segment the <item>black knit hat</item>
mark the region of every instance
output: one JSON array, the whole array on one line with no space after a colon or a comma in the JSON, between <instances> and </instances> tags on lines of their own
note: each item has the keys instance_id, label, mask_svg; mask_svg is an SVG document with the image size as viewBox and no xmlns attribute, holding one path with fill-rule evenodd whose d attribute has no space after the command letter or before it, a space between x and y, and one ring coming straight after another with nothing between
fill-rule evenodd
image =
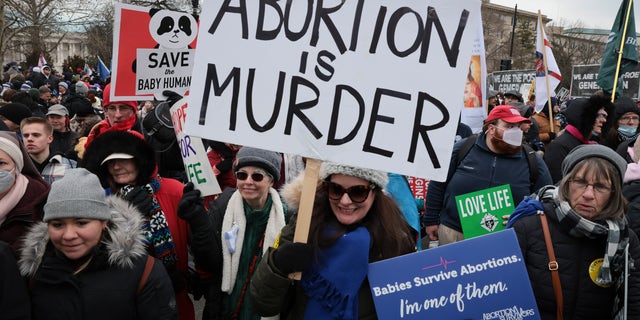
<instances>
[{"instance_id":1,"label":"black knit hat","mask_svg":"<svg viewBox=\"0 0 640 320\"><path fill-rule=\"evenodd\" d=\"M624 96L621 96L615 100L614 104L616 112L616 119L618 119L626 113L631 112L640 115L640 109L632 99Z\"/></svg>"},{"instance_id":2,"label":"black knit hat","mask_svg":"<svg viewBox=\"0 0 640 320\"><path fill-rule=\"evenodd\" d=\"M32 113L28 107L23 104L19 103L10 103L0 107L0 115L18 125L20 124L23 119L27 118L32 116Z\"/></svg>"},{"instance_id":3,"label":"black knit hat","mask_svg":"<svg viewBox=\"0 0 640 320\"><path fill-rule=\"evenodd\" d=\"M110 187L107 178L109 176L106 163L103 166L103 161L109 156L116 153L132 155L138 170L138 176L136 180L136 185L143 185L149 182L156 171L157 164L154 149L146 142L141 134L137 132L125 131L108 131L97 136L86 149L82 160L81 165L99 177L103 187Z\"/></svg>"}]
</instances>

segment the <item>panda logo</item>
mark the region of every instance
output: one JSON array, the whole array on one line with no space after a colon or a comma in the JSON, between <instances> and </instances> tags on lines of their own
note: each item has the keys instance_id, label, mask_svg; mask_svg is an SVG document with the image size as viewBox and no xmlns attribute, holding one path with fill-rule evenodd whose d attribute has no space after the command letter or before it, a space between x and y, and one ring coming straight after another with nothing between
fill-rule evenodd
<instances>
[{"instance_id":1,"label":"panda logo","mask_svg":"<svg viewBox=\"0 0 640 320\"><path fill-rule=\"evenodd\" d=\"M159 44L154 48L175 49L190 48L189 44L196 38L197 32L197 19L192 15L181 12L153 8L149 12L151 18L149 24L149 30L152 37Z\"/></svg>"}]
</instances>

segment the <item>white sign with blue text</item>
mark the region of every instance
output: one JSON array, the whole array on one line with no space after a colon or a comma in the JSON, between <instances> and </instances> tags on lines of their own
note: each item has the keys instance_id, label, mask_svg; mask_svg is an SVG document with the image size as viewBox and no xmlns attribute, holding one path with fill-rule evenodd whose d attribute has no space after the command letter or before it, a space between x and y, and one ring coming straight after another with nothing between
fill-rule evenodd
<instances>
[{"instance_id":1,"label":"white sign with blue text","mask_svg":"<svg viewBox=\"0 0 640 320\"><path fill-rule=\"evenodd\" d=\"M512 229L502 231L451 244L370 264L368 276L377 312L379 319L481 319L485 320L520 319L540 319L532 289L515 233Z\"/></svg>"}]
</instances>

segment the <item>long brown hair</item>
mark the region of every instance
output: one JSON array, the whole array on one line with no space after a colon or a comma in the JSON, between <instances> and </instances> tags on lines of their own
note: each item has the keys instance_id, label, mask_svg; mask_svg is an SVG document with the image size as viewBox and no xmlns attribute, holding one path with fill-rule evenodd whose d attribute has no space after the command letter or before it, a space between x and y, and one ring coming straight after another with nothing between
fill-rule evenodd
<instances>
[{"instance_id":1,"label":"long brown hair","mask_svg":"<svg viewBox=\"0 0 640 320\"><path fill-rule=\"evenodd\" d=\"M366 227L370 234L371 240L369 251L369 260L372 262L394 257L415 251L415 243L411 229L396 203L380 189L376 188L371 191L376 195L372 205L366 216L359 222L352 225L343 225L335 217L330 206L325 184L320 183L316 194L308 241L321 247L331 246L339 238L346 233L360 226ZM336 230L329 234L327 230Z\"/></svg>"}]
</instances>

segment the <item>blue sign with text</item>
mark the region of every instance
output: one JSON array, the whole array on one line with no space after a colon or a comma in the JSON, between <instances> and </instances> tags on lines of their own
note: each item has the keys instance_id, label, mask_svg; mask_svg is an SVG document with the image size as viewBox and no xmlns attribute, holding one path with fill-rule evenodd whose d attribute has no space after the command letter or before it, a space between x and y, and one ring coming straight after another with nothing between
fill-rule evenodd
<instances>
[{"instance_id":1,"label":"blue sign with text","mask_svg":"<svg viewBox=\"0 0 640 320\"><path fill-rule=\"evenodd\" d=\"M368 274L378 318L383 319L479 319L485 320L524 319L540 319L534 296L515 233L512 229L502 231L447 245L370 264Z\"/></svg>"}]
</instances>

